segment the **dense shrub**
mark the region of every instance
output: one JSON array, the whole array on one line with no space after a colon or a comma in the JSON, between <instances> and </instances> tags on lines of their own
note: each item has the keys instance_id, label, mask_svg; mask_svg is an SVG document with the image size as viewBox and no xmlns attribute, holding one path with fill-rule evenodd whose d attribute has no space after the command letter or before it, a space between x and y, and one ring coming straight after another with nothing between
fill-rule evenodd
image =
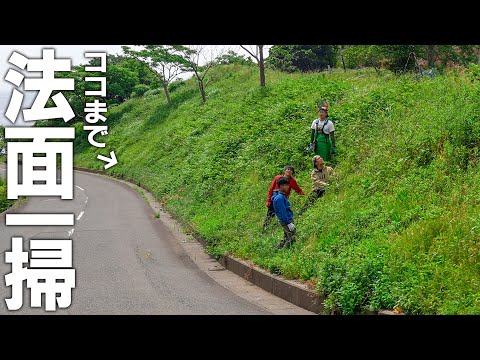
<instances>
[{"instance_id":1,"label":"dense shrub","mask_svg":"<svg viewBox=\"0 0 480 360\"><path fill-rule=\"evenodd\" d=\"M139 97L143 96L146 92L150 90L149 86L142 84L138 84L133 87L133 90L131 96L134 97Z\"/></svg>"},{"instance_id":2,"label":"dense shrub","mask_svg":"<svg viewBox=\"0 0 480 360\"><path fill-rule=\"evenodd\" d=\"M333 45L273 45L269 51L269 55L266 61L267 65L279 70L287 72L294 72L298 71L302 72L315 71L320 71L327 68L329 64L332 68L335 64L337 52L337 46Z\"/></svg>"}]
</instances>

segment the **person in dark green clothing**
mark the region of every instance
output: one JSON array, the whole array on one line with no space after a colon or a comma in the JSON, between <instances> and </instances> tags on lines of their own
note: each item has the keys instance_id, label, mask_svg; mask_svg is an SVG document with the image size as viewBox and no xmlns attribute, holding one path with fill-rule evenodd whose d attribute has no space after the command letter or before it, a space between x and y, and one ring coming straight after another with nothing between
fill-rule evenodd
<instances>
[{"instance_id":1,"label":"person in dark green clothing","mask_svg":"<svg viewBox=\"0 0 480 360\"><path fill-rule=\"evenodd\" d=\"M335 131L334 126L332 121L328 119L328 105L318 107L319 118L315 119L312 123L311 130L311 136L310 149L314 151L315 155L319 155L326 161L332 161L332 155L336 154L334 131Z\"/></svg>"}]
</instances>

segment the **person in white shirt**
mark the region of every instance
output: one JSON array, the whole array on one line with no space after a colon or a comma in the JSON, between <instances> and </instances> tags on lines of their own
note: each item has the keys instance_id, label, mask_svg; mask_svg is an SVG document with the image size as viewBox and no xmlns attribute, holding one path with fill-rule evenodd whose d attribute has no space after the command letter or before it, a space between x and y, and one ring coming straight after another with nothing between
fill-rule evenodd
<instances>
[{"instance_id":1,"label":"person in white shirt","mask_svg":"<svg viewBox=\"0 0 480 360\"><path fill-rule=\"evenodd\" d=\"M334 131L335 131L334 126L332 121L328 119L328 105L318 107L319 118L315 119L312 123L311 130L311 139L310 148L316 155L320 155L325 161L331 161L333 155L337 154L336 153Z\"/></svg>"}]
</instances>

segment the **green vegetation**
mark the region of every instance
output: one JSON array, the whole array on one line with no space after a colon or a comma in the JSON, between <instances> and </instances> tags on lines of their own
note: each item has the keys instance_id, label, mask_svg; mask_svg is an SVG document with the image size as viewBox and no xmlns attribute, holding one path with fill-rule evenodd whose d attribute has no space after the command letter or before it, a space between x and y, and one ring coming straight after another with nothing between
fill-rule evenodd
<instances>
[{"instance_id":1,"label":"green vegetation","mask_svg":"<svg viewBox=\"0 0 480 360\"><path fill-rule=\"evenodd\" d=\"M0 177L0 213L4 211L8 208L14 204L14 201L10 200L7 199L7 190L6 183L5 179L4 179Z\"/></svg>"},{"instance_id":2,"label":"green vegetation","mask_svg":"<svg viewBox=\"0 0 480 360\"><path fill-rule=\"evenodd\" d=\"M1 124L0 126L0 149L6 147L5 136L5 129Z\"/></svg>"},{"instance_id":3,"label":"green vegetation","mask_svg":"<svg viewBox=\"0 0 480 360\"><path fill-rule=\"evenodd\" d=\"M328 65L353 69L357 68L372 67L376 69L384 68L396 72L402 72L406 70L419 70L419 68L428 69L434 67L441 69L449 68L453 66L463 66L479 61L479 45L473 45L275 45L270 48L269 56L265 63L272 68L288 72L303 72L324 70Z\"/></svg>"},{"instance_id":4,"label":"green vegetation","mask_svg":"<svg viewBox=\"0 0 480 360\"><path fill-rule=\"evenodd\" d=\"M265 63L276 69L288 72L294 72L299 71L303 72L314 71L320 71L326 69L329 64L332 68L336 61L338 49L338 46L334 45L273 45L269 51L269 56Z\"/></svg>"},{"instance_id":5,"label":"green vegetation","mask_svg":"<svg viewBox=\"0 0 480 360\"><path fill-rule=\"evenodd\" d=\"M75 114L75 119L71 121L83 121L85 104L87 102L93 102L96 97L84 95L86 90L100 90L100 84L97 82L87 82L83 79L87 77L101 77L105 76L108 84L105 102L111 107L123 102L131 97L142 95L147 91L151 91L161 88L161 83L157 76L143 62L125 56L107 55L107 70L106 74L99 72L84 71L86 66L100 66L100 58L94 58L86 65L73 66L71 72L57 72L55 77L64 78L71 78L75 79L75 90L62 92L67 99ZM62 126L57 120L48 120L43 122L45 126ZM49 106L55 106L51 98L48 102ZM64 126L69 126L64 123Z\"/></svg>"},{"instance_id":6,"label":"green vegetation","mask_svg":"<svg viewBox=\"0 0 480 360\"><path fill-rule=\"evenodd\" d=\"M436 67L442 69L455 66L464 66L479 61L479 45L355 45L353 46L345 46L343 59L347 68L372 67L377 69L381 67L396 72L400 72L406 70L414 70L416 66L426 68Z\"/></svg>"},{"instance_id":7,"label":"green vegetation","mask_svg":"<svg viewBox=\"0 0 480 360\"><path fill-rule=\"evenodd\" d=\"M267 87L258 87L258 69L250 66L226 65L211 69L212 81L206 91L206 104L198 95L198 85L194 79L172 90L172 106L159 102L159 95L134 98L109 110L107 151L115 150L120 163L108 171L115 175L133 178L151 190L170 212L188 222L208 241L210 253L214 255L229 253L250 260L271 272L313 283L319 293L326 295L327 312L350 314L371 310L400 308L409 314L480 314L480 122L480 87L478 67L473 66L464 72L452 72L430 79L381 73L379 77L374 70L336 71L331 74L286 74L267 69ZM278 225L269 234L261 231L266 210L265 199L271 179L288 163L296 167L298 185L310 193L311 153L305 149L309 141L309 127L316 116L315 103L324 99L329 101L332 119L336 126L337 152L336 176L325 196L297 220L298 240L291 249L273 250L283 232ZM96 149L88 145L81 124L76 123L75 165L99 169L104 164L96 159ZM298 212L306 198L293 193L290 198L294 212Z\"/></svg>"},{"instance_id":8,"label":"green vegetation","mask_svg":"<svg viewBox=\"0 0 480 360\"><path fill-rule=\"evenodd\" d=\"M7 194L6 183L5 179L4 179L0 177L0 213L7 209L9 207L13 204L13 201L11 201L7 200ZM1 125L0 128L0 150L4 148L5 147L4 134L4 129ZM2 164L6 162L6 155L0 155L0 164Z\"/></svg>"}]
</instances>

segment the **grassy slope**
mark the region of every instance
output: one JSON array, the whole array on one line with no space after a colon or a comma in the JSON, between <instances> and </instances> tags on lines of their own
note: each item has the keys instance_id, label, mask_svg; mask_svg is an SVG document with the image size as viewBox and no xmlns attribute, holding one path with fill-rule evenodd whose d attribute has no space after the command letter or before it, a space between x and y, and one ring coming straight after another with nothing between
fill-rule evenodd
<instances>
[{"instance_id":1,"label":"grassy slope","mask_svg":"<svg viewBox=\"0 0 480 360\"><path fill-rule=\"evenodd\" d=\"M110 172L135 178L153 190L170 211L190 222L209 241L211 254L232 253L289 278L309 279L319 292L327 295L327 309L347 314L373 309L400 307L408 313L480 313L480 219L478 209L480 198L479 152L480 136L480 86L466 81L460 76L446 76L416 81L409 77L377 76L371 72L359 71L345 73L292 75L269 72L267 88L259 88L256 68L230 66L215 70L214 80L208 88L208 103L202 106L194 84L190 83L172 93L175 107L169 111L159 96L131 100L109 111L110 135L106 138L108 151L115 149L120 162ZM293 248L274 253L272 249L282 235L280 226L265 235L260 230L266 209L264 203L271 178L286 164L295 165L300 186L310 192L311 154L305 150L309 140L309 127L315 116L314 105L320 99L329 99L332 118L336 120L338 163L336 167L337 176L326 195L297 222L298 242ZM92 148L78 134L75 160L77 165L102 168ZM291 200L294 211L298 211L305 199L293 193Z\"/></svg>"}]
</instances>

